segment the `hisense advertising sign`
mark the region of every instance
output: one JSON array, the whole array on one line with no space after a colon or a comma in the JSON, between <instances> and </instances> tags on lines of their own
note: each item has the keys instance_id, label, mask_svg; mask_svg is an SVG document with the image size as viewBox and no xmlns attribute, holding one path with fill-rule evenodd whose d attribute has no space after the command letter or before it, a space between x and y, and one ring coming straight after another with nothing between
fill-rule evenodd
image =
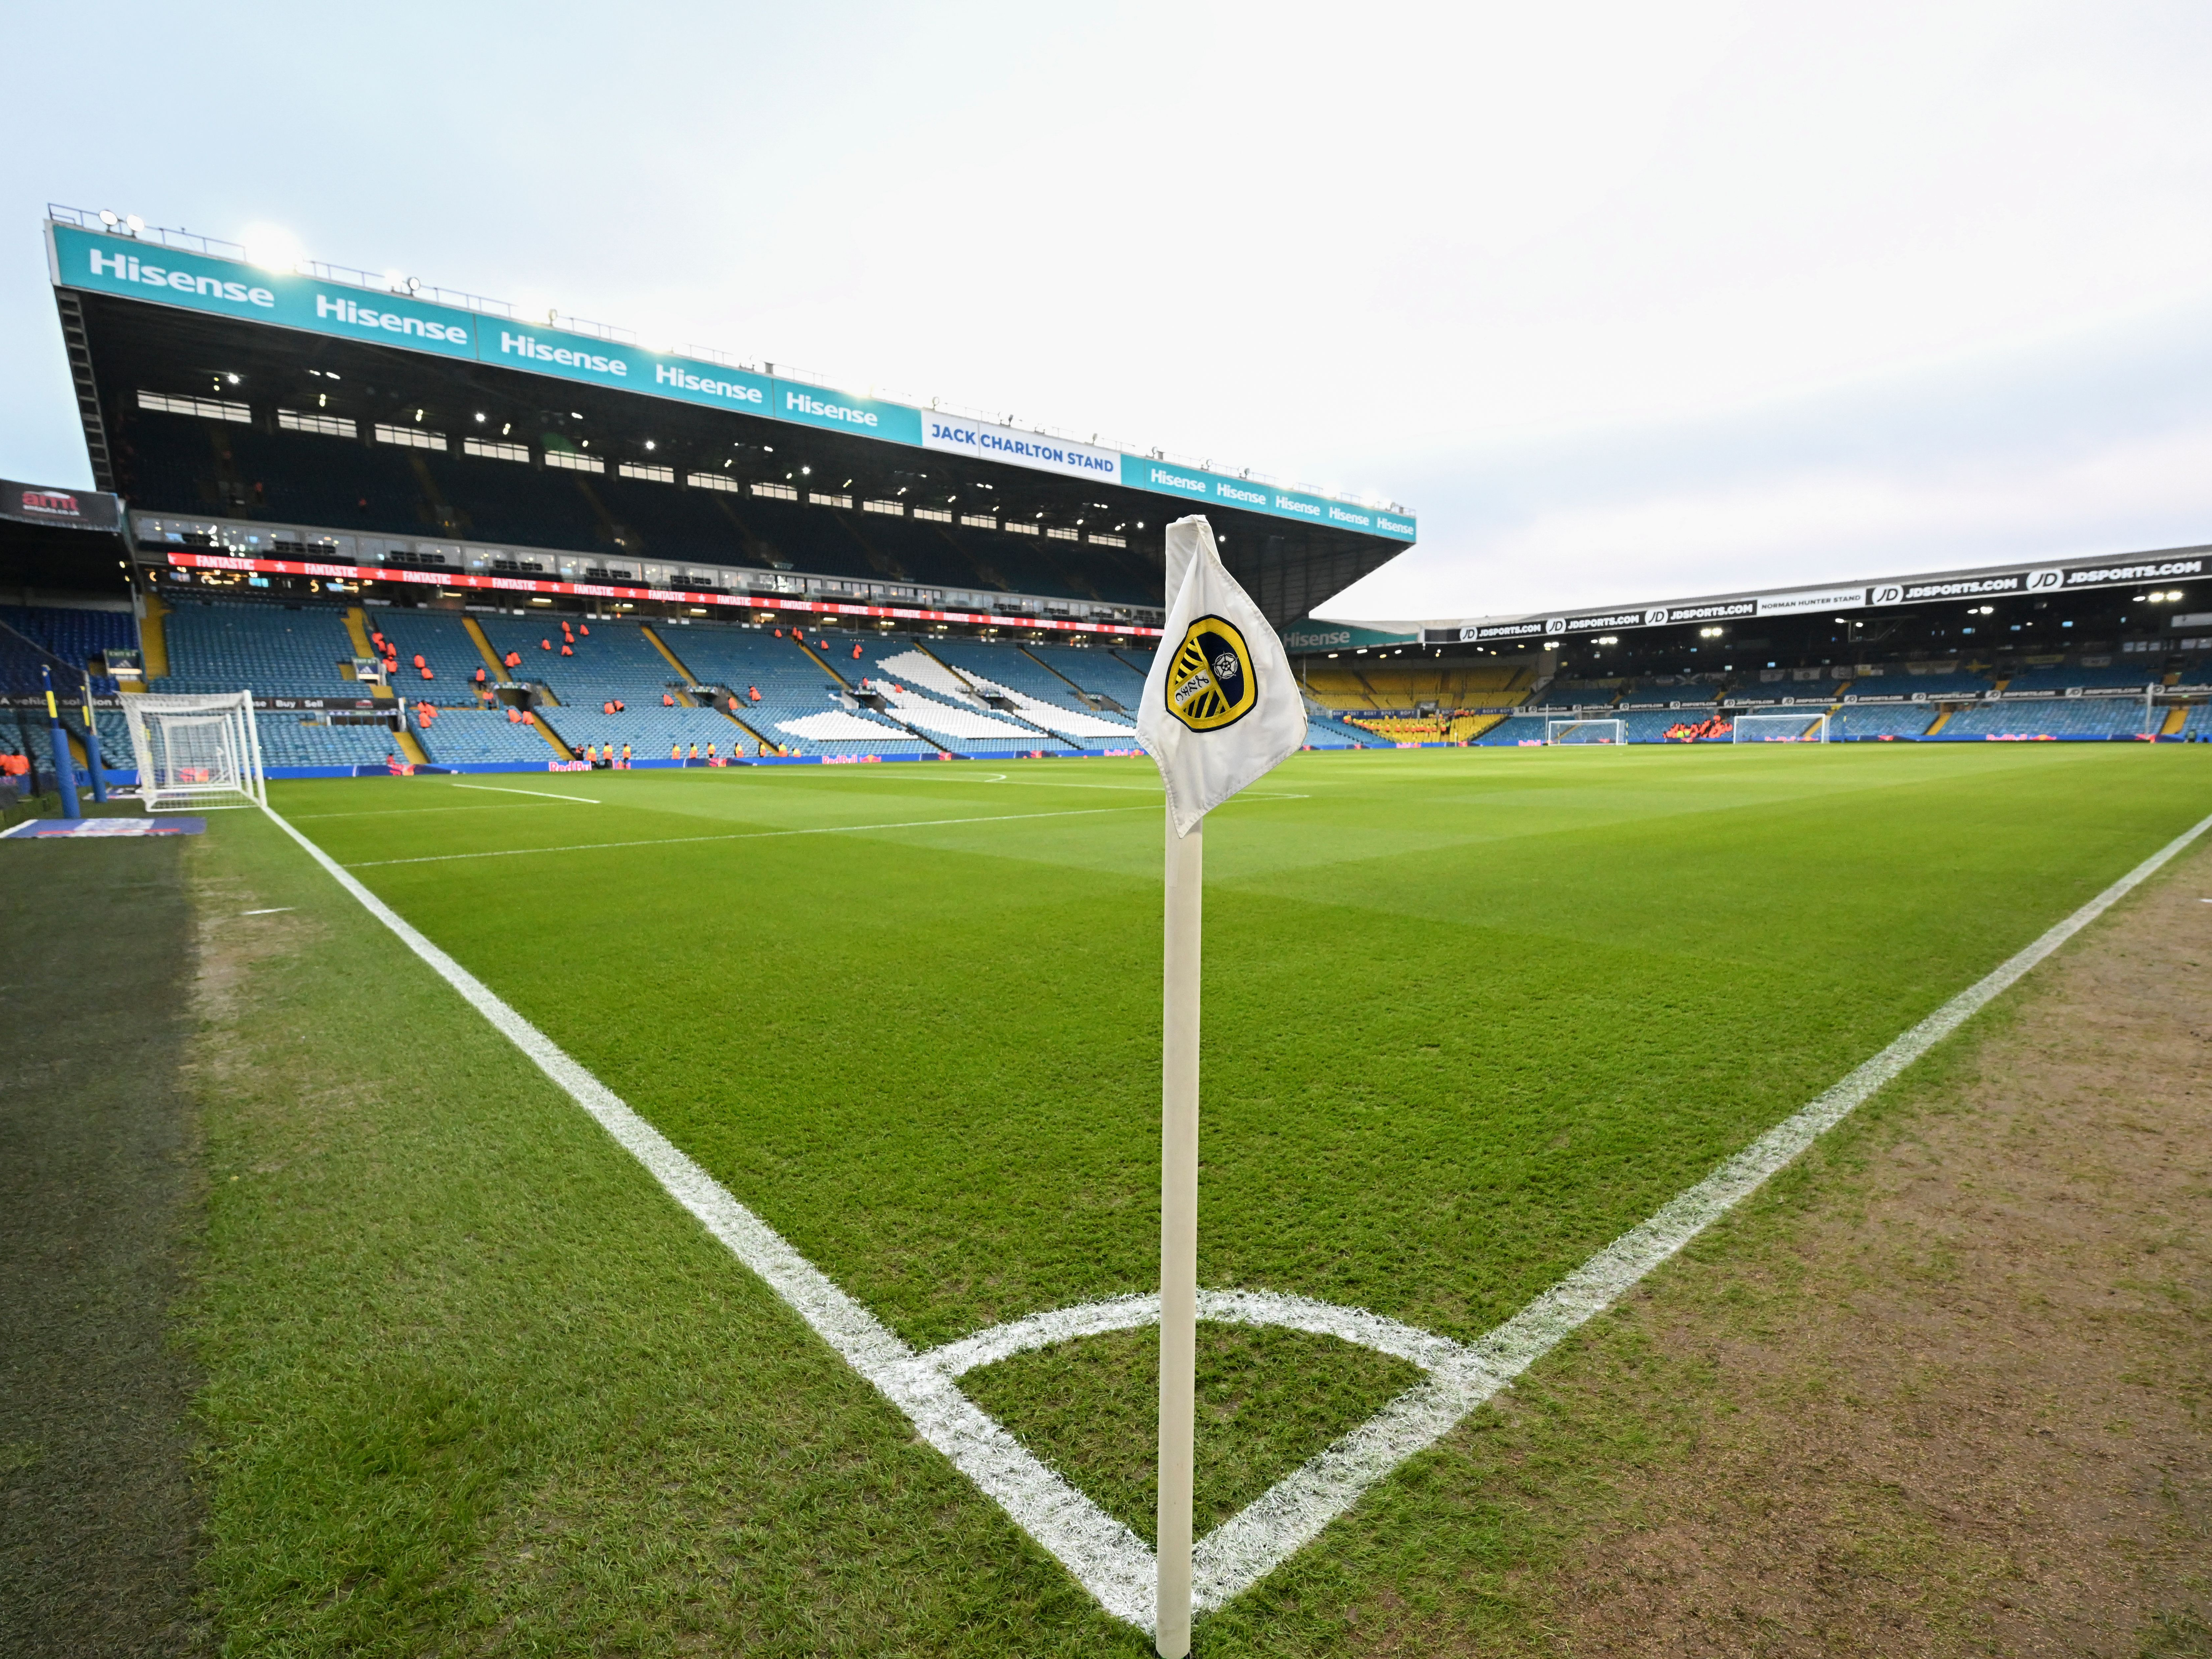
<instances>
[{"instance_id":1,"label":"hisense advertising sign","mask_svg":"<svg viewBox=\"0 0 2212 1659\"><path fill-rule=\"evenodd\" d=\"M1286 650L1294 653L1367 649L1415 643L1419 636L1409 633L1394 633L1308 619L1294 623L1282 632L1280 636Z\"/></svg>"},{"instance_id":2,"label":"hisense advertising sign","mask_svg":"<svg viewBox=\"0 0 2212 1659\"><path fill-rule=\"evenodd\" d=\"M306 331L513 368L568 381L653 396L1126 487L1184 500L1411 543L1418 529L1410 515L1038 434L649 350L634 345L209 256L59 223L47 224L50 274L57 285Z\"/></svg>"}]
</instances>

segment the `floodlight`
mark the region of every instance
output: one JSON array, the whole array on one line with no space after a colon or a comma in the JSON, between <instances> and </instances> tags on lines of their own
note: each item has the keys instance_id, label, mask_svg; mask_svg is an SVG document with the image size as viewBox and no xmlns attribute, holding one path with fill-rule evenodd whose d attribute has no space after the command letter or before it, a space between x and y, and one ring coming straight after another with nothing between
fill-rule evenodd
<instances>
[{"instance_id":1,"label":"floodlight","mask_svg":"<svg viewBox=\"0 0 2212 1659\"><path fill-rule=\"evenodd\" d=\"M111 229L114 228L119 222L118 216L113 211L107 210L100 210L99 217L103 225Z\"/></svg>"},{"instance_id":2,"label":"floodlight","mask_svg":"<svg viewBox=\"0 0 2212 1659\"><path fill-rule=\"evenodd\" d=\"M145 222L139 216L131 215L127 216L125 222L134 236L143 232L145 228Z\"/></svg>"}]
</instances>

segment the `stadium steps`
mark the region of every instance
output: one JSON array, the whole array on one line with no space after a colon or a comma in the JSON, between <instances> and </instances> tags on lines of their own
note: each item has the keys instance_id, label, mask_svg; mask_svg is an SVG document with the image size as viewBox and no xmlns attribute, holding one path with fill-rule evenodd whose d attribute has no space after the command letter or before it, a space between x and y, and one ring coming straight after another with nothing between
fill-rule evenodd
<instances>
[{"instance_id":1,"label":"stadium steps","mask_svg":"<svg viewBox=\"0 0 2212 1659\"><path fill-rule=\"evenodd\" d=\"M143 665L145 680L167 677L170 672L166 639L165 620L170 610L156 593L149 592L144 597L144 611L140 623ZM145 690L143 681L137 690Z\"/></svg>"},{"instance_id":2,"label":"stadium steps","mask_svg":"<svg viewBox=\"0 0 2212 1659\"><path fill-rule=\"evenodd\" d=\"M753 740L760 753L781 752L781 745L774 739L767 738L748 722L736 714L730 712L726 707L719 702L714 705L716 711Z\"/></svg>"},{"instance_id":3,"label":"stadium steps","mask_svg":"<svg viewBox=\"0 0 2212 1659\"><path fill-rule=\"evenodd\" d=\"M1921 735L1924 738L1938 735L1957 711L1954 708L1944 707L1929 726Z\"/></svg>"},{"instance_id":4,"label":"stadium steps","mask_svg":"<svg viewBox=\"0 0 2212 1659\"><path fill-rule=\"evenodd\" d=\"M794 633L792 641L840 685L851 690L850 683L821 654Z\"/></svg>"},{"instance_id":5,"label":"stadium steps","mask_svg":"<svg viewBox=\"0 0 2212 1659\"><path fill-rule=\"evenodd\" d=\"M1018 645L1016 648L1024 657L1042 667L1068 685L1076 695L1079 702L1085 708L1091 707L1087 700L1091 695L1103 695L1089 693L1067 676L1025 647ZM1126 714L1131 711L1124 708L1121 711Z\"/></svg>"},{"instance_id":6,"label":"stadium steps","mask_svg":"<svg viewBox=\"0 0 2212 1659\"><path fill-rule=\"evenodd\" d=\"M2161 738L2179 734L2183 729L2189 711L2186 706L2177 705L2169 708L2166 712L2164 720L2156 735Z\"/></svg>"},{"instance_id":7,"label":"stadium steps","mask_svg":"<svg viewBox=\"0 0 2212 1659\"><path fill-rule=\"evenodd\" d=\"M1018 709L989 707L989 715L1030 730L1039 738L1039 749L1066 749L1080 753L1081 745L1030 720ZM936 663L979 696L982 696L973 678L930 649L927 641L918 635L912 638L911 647ZM943 745L941 738L930 738L926 739Z\"/></svg>"},{"instance_id":8,"label":"stadium steps","mask_svg":"<svg viewBox=\"0 0 2212 1659\"><path fill-rule=\"evenodd\" d=\"M487 669L496 682L504 683L509 679L509 672L499 658L477 619L472 617L463 616L463 626L465 633L483 657Z\"/></svg>"},{"instance_id":9,"label":"stadium steps","mask_svg":"<svg viewBox=\"0 0 2212 1659\"><path fill-rule=\"evenodd\" d=\"M344 613L344 624L356 658L373 658L377 655L368 635L365 608L357 605L348 607ZM371 683L370 696L374 701L395 701L397 693L388 685ZM356 678L348 665L342 670L343 678Z\"/></svg>"},{"instance_id":10,"label":"stadium steps","mask_svg":"<svg viewBox=\"0 0 2212 1659\"><path fill-rule=\"evenodd\" d=\"M574 751L544 718L532 710L528 716L530 721L563 761L574 761L579 757Z\"/></svg>"},{"instance_id":11,"label":"stadium steps","mask_svg":"<svg viewBox=\"0 0 2212 1659\"><path fill-rule=\"evenodd\" d=\"M419 765L428 765L430 759L413 732L403 726L396 731L397 745L403 757L409 761Z\"/></svg>"},{"instance_id":12,"label":"stadium steps","mask_svg":"<svg viewBox=\"0 0 2212 1659\"><path fill-rule=\"evenodd\" d=\"M640 623L639 633L667 662L685 684L683 689L671 688L680 706L696 708L701 705L690 696L688 689L690 685L700 683L654 629L649 626Z\"/></svg>"}]
</instances>

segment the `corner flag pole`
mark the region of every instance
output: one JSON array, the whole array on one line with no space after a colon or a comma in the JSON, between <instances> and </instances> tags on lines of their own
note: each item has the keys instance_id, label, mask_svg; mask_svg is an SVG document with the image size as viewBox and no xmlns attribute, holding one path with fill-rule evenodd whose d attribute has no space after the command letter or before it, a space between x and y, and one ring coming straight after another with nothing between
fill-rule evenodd
<instances>
[{"instance_id":1,"label":"corner flag pole","mask_svg":"<svg viewBox=\"0 0 2212 1659\"><path fill-rule=\"evenodd\" d=\"M1165 826L1160 1362L1157 1529L1156 1650L1164 1659L1183 1659L1190 1648L1193 1507L1202 863L1202 821L1178 837L1170 809Z\"/></svg>"},{"instance_id":2,"label":"corner flag pole","mask_svg":"<svg viewBox=\"0 0 2212 1659\"><path fill-rule=\"evenodd\" d=\"M1136 722L1138 741L1158 767L1165 793L1161 1262L1155 1647L1162 1659L1184 1659L1190 1649L1194 1583L1193 1517L1203 817L1298 750L1307 734L1304 706L1276 629L1222 564L1207 520L1191 514L1167 526L1164 546L1168 606Z\"/></svg>"}]
</instances>

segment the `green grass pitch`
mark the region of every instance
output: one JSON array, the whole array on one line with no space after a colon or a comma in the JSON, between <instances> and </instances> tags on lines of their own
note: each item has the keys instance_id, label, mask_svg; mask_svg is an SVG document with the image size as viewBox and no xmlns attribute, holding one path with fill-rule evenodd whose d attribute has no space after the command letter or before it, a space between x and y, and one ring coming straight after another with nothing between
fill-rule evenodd
<instances>
[{"instance_id":1,"label":"green grass pitch","mask_svg":"<svg viewBox=\"0 0 2212 1659\"><path fill-rule=\"evenodd\" d=\"M203 880L300 909L314 938L239 1018L268 1066L210 1112L217 1202L197 1331L210 1366L218 1600L274 1651L606 1651L709 1638L769 1651L1143 1651L731 1261L270 827L236 813L212 823ZM1200 1280L1358 1305L1460 1340L1473 1340L2203 815L2203 752L2169 745L1955 745L1299 756L1207 821ZM926 1347L1022 1316L1157 1284L1161 810L1149 762L415 778L272 785L271 805L595 1073L901 1337ZM1334 1596L1444 1597L1530 1546L1450 1478L1449 1445L1402 1469L1276 1577L1200 1626L1200 1652L1329 1651ZM1200 1529L1217 1523L1407 1385L1412 1366L1324 1338L1208 1326L1201 1352ZM1151 1538L1151 1332L1031 1352L967 1376L969 1394L1142 1537ZM285 1021L310 1051L380 1083L366 1115L278 1106L307 1088ZM223 1159L302 1169L307 1143L349 1172L299 1192L223 1185Z\"/></svg>"}]
</instances>

